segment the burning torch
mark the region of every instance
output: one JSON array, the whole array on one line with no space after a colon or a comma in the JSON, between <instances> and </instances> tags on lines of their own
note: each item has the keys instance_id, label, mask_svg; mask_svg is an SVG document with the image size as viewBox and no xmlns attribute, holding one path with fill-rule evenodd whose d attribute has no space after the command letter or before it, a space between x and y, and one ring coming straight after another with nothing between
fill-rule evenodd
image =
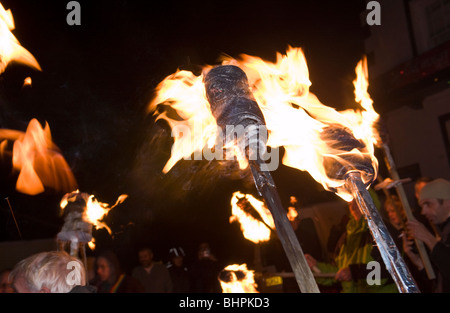
<instances>
[{"instance_id":1,"label":"burning torch","mask_svg":"<svg viewBox=\"0 0 450 313\"><path fill-rule=\"evenodd\" d=\"M356 68L355 98L365 110L361 112L350 110L339 112L322 104L315 95L309 92L310 81L305 57L300 49L289 48L285 56L278 54L276 63L270 64L259 58L244 55L241 61L224 59L223 65L211 69L201 81L191 73L180 71L166 78L158 87L158 95L149 107L154 111L158 103L170 100L173 106L183 119L181 123L162 114L158 117L168 121L173 130L177 127L172 154L163 171L167 172L179 159L184 158L206 145L215 134L210 129L234 127L249 128L241 135L233 133L231 139L238 143L238 154L244 157L253 175L255 185L273 216L278 234L302 291L317 292L317 287L293 230L282 207L276 187L265 162L265 156L259 152L266 151L266 146L285 148L284 165L306 171L327 190L334 192L347 201L355 200L368 222L369 227L389 271L401 292L418 292L417 288L381 218L367 190L376 177L378 162L373 154L373 124L380 116L373 110L372 101L368 93L367 62L360 62ZM190 144L189 130L201 121L206 124L205 129L194 136L201 143L197 145ZM267 132L265 125L270 132L269 142L266 142Z\"/></svg>"},{"instance_id":2,"label":"burning torch","mask_svg":"<svg viewBox=\"0 0 450 313\"><path fill-rule=\"evenodd\" d=\"M95 249L94 239L92 233L93 227L98 228L105 228L111 235L111 230L106 224L101 221L108 212L119 204L123 202L128 196L124 194L119 196L116 202L113 206L109 207L109 204L100 202L92 195L76 190L65 194L60 202L61 212L64 218L64 223L60 231L57 235L58 250L66 250L68 246L71 255L82 259L87 271L86 244L93 250Z\"/></svg>"},{"instance_id":3,"label":"burning torch","mask_svg":"<svg viewBox=\"0 0 450 313\"><path fill-rule=\"evenodd\" d=\"M266 135L259 132L265 127L264 117L250 90L245 72L235 65L221 65L210 70L204 79L206 94L212 113L216 120L218 126L224 129L228 126L243 127L249 130L246 137L234 138L239 142L244 142L245 151L240 151L248 160L258 192L262 196L274 219L276 229L294 273L301 292L312 293L318 293L319 289L306 260L301 247L284 210L272 177L262 157L262 151L266 151Z\"/></svg>"},{"instance_id":4,"label":"burning torch","mask_svg":"<svg viewBox=\"0 0 450 313\"><path fill-rule=\"evenodd\" d=\"M371 234L379 249L383 260L387 268L398 288L402 292L414 293L419 292L414 280L411 275L376 207L367 189L373 181L375 177L375 170L370 159L363 153L350 153L341 155L341 159L338 160L332 156L325 158L325 166L328 176L333 177L337 180L345 182L344 186L353 197L367 221ZM330 143L331 148L344 151L364 150L365 146L360 140L356 139L350 131L339 125L330 125L323 131L321 136L323 140Z\"/></svg>"}]
</instances>

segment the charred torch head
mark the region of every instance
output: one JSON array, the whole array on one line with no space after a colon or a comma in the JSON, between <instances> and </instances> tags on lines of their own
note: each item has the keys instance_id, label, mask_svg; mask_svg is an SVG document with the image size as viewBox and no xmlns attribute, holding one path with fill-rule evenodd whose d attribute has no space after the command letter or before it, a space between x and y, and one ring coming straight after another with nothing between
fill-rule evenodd
<instances>
[{"instance_id":1,"label":"charred torch head","mask_svg":"<svg viewBox=\"0 0 450 313\"><path fill-rule=\"evenodd\" d=\"M237 66L229 65L218 66L210 70L204 79L207 99L209 101L212 113L216 120L218 125L223 128L227 125L243 125L244 127L250 124L265 125L264 117L250 90L247 77L244 71Z\"/></svg>"},{"instance_id":2,"label":"charred torch head","mask_svg":"<svg viewBox=\"0 0 450 313\"><path fill-rule=\"evenodd\" d=\"M373 161L364 142L355 138L351 130L338 124L332 124L325 128L321 134L321 139L327 143L332 150L340 151L339 155L331 155L324 158L324 165L327 175L331 178L344 181L348 173L355 171L360 172L364 183L368 186L372 183L375 178L376 171L374 168Z\"/></svg>"},{"instance_id":3,"label":"charred torch head","mask_svg":"<svg viewBox=\"0 0 450 313\"><path fill-rule=\"evenodd\" d=\"M264 117L249 87L248 79L244 71L236 66L230 65L216 66L208 72L204 79L207 100L209 101L212 114L216 120L217 125L226 133L226 139L225 147L230 142L237 140L237 146L241 148L241 153L249 159L257 158L261 156L260 151L265 151L268 133L265 127L260 127L265 125ZM229 132L231 127L234 131Z\"/></svg>"}]
</instances>

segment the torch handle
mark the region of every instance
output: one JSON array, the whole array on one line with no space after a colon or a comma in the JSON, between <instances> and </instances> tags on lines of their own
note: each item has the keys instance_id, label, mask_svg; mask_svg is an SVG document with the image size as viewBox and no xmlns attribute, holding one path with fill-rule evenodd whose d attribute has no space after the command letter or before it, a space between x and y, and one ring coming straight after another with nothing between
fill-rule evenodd
<instances>
[{"instance_id":1,"label":"torch handle","mask_svg":"<svg viewBox=\"0 0 450 313\"><path fill-rule=\"evenodd\" d=\"M269 171L265 171L261 170L261 161L250 161L250 165L258 192L263 198L273 217L278 236L282 244L289 261L301 292L304 293L320 293L318 286L304 255L300 245L290 222L287 217L278 194L277 190Z\"/></svg>"},{"instance_id":2,"label":"torch handle","mask_svg":"<svg viewBox=\"0 0 450 313\"><path fill-rule=\"evenodd\" d=\"M415 243L428 277L431 280L436 278L436 276L431 263L423 242L415 238ZM415 218L410 207L409 203L402 184L396 184L396 190L408 220L415 220ZM385 161L392 179L395 181L400 179L392 156L388 145L383 143L383 149L385 156Z\"/></svg>"},{"instance_id":3,"label":"torch handle","mask_svg":"<svg viewBox=\"0 0 450 313\"><path fill-rule=\"evenodd\" d=\"M374 203L361 178L361 174L357 171L353 171L346 174L346 185L351 192L358 206L365 217L372 236L378 247L382 258L388 271L391 275L400 292L405 293L418 293L420 292L416 285L414 280L408 269L395 244Z\"/></svg>"}]
</instances>

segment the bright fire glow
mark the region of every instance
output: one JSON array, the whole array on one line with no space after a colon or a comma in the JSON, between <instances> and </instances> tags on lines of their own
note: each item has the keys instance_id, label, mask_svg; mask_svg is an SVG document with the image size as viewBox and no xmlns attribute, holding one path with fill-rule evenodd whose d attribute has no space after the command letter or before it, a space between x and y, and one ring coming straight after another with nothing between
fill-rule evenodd
<instances>
[{"instance_id":1,"label":"bright fire glow","mask_svg":"<svg viewBox=\"0 0 450 313\"><path fill-rule=\"evenodd\" d=\"M26 77L24 80L23 87L30 87L32 85L32 81L31 77Z\"/></svg>"},{"instance_id":2,"label":"bright fire glow","mask_svg":"<svg viewBox=\"0 0 450 313\"><path fill-rule=\"evenodd\" d=\"M83 198L86 202L86 206L85 211L83 214L83 220L93 225L97 229L105 228L111 235L111 229L102 221L112 208L123 202L128 196L124 194L120 195L117 200L115 204L111 207L106 203L99 202L94 195L80 194L78 190L77 191L67 194L61 199L60 204L61 209L65 208L69 202L76 200L76 195L81 195ZM95 249L95 241L93 237L92 240L88 243L89 247L93 250Z\"/></svg>"},{"instance_id":3,"label":"bright fire glow","mask_svg":"<svg viewBox=\"0 0 450 313\"><path fill-rule=\"evenodd\" d=\"M288 211L287 216L289 220L289 221L293 221L297 218L298 214L298 213L295 207L290 206L289 208L288 206Z\"/></svg>"},{"instance_id":4,"label":"bright fire glow","mask_svg":"<svg viewBox=\"0 0 450 313\"><path fill-rule=\"evenodd\" d=\"M169 104L175 110L182 120L171 118L164 112L158 116L158 119L163 119L167 121L173 130L174 143L171 156L164 168L162 172L166 173L182 158L188 159L193 152L201 153L202 149L207 145L212 148L216 138L217 125L215 119L210 111L209 104L204 93L203 75L195 76L192 72L186 71L178 71L175 73L165 78L157 87L157 95L150 104L149 111L155 111L158 104L163 103ZM190 131L191 137L181 131L176 131L177 127L181 130L184 128Z\"/></svg>"},{"instance_id":5,"label":"bright fire glow","mask_svg":"<svg viewBox=\"0 0 450 313\"><path fill-rule=\"evenodd\" d=\"M41 70L40 66L37 61L34 57L29 51L22 47L16 37L11 32L15 27L13 16L10 9L6 10L0 2L0 73L3 73L10 62L15 61L31 67L38 70Z\"/></svg>"},{"instance_id":6,"label":"bright fire glow","mask_svg":"<svg viewBox=\"0 0 450 313\"><path fill-rule=\"evenodd\" d=\"M19 172L16 186L16 190L22 193L30 195L35 195L44 192L45 188L49 188L58 191L67 191L75 189L77 185L76 181L69 166L60 152L58 147L53 143L49 126L46 122L44 129L36 119L31 119L25 132L6 129L0 129L0 138L4 139L1 145L2 155L6 155L8 146L7 141L14 141L12 152L12 160L13 168Z\"/></svg>"},{"instance_id":7,"label":"bright fire glow","mask_svg":"<svg viewBox=\"0 0 450 313\"><path fill-rule=\"evenodd\" d=\"M327 190L335 192L345 200L351 201L352 197L345 186L345 181L338 175L327 172L327 161L332 161L346 168L351 167L352 155L369 161L376 172L378 168L378 162L374 155L374 137L373 124L378 118L378 114L373 110L372 101L367 91L368 85L367 63L365 59L358 63L356 68L355 91L355 99L361 106L361 110L352 110L338 111L321 103L317 97L309 91L311 84L306 59L301 49L289 47L285 55L277 53L276 63L265 61L258 57L242 55L238 60L224 57L222 64L230 64L238 66L247 74L251 90L264 116L269 134L268 147L285 147L285 154L282 160L283 164L307 172ZM168 118L164 112L157 117L167 120L171 127L182 124L188 126L195 141L195 145L189 144L188 139L183 143L183 137L175 138L171 158L164 169L165 173L182 157L191 155L195 151L199 151L214 139L214 131L217 127L209 108L201 78L211 67L207 66L199 77L189 72L182 71L168 77L158 86L158 94L150 106L150 111L155 111L157 104L163 103L172 107L183 120L180 121ZM363 144L361 148L349 150L337 147L335 138L325 138L320 136L332 125L350 131L354 138ZM363 182L370 182L377 173L373 175L362 173Z\"/></svg>"},{"instance_id":8,"label":"bright fire glow","mask_svg":"<svg viewBox=\"0 0 450 313\"><path fill-rule=\"evenodd\" d=\"M88 246L92 251L95 250L96 245L95 242L95 238L91 238L93 239L89 242L88 241Z\"/></svg>"},{"instance_id":9,"label":"bright fire glow","mask_svg":"<svg viewBox=\"0 0 450 313\"><path fill-rule=\"evenodd\" d=\"M241 229L245 238L255 243L264 242L270 240L271 233L271 229L275 229L274 221L270 212L266 207L263 202L258 200L251 195L247 194L245 195L238 191L233 193L231 201L232 215L230 218L230 223L236 221L240 223ZM248 201L248 205L254 208L254 213L260 215L258 219L253 216L242 207L239 203L240 198L242 202Z\"/></svg>"},{"instance_id":10,"label":"bright fire glow","mask_svg":"<svg viewBox=\"0 0 450 313\"><path fill-rule=\"evenodd\" d=\"M254 271L248 270L246 264L239 265L235 263L234 265L230 265L225 268L226 271L230 271L231 278L229 282L225 282L219 279L223 292L224 293L258 293L254 279ZM238 277L235 272L239 272L243 277Z\"/></svg>"}]
</instances>

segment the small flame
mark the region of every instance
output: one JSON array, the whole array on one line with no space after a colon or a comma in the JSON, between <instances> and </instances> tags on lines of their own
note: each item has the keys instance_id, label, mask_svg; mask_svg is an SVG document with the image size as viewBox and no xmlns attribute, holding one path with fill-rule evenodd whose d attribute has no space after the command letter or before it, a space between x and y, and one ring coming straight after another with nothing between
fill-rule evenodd
<instances>
[{"instance_id":1,"label":"small flame","mask_svg":"<svg viewBox=\"0 0 450 313\"><path fill-rule=\"evenodd\" d=\"M368 75L367 58L365 57L360 61L359 61L355 69L356 77L353 83L355 90L354 89L355 97L355 101L360 104L364 111L362 111L362 117L361 126L356 131L361 131L360 137L366 137L375 145L379 143L378 133L374 127L374 125L378 122L379 118L379 114L374 110L373 105L373 101L370 96L368 92L369 83L368 82Z\"/></svg>"},{"instance_id":2,"label":"small flame","mask_svg":"<svg viewBox=\"0 0 450 313\"><path fill-rule=\"evenodd\" d=\"M224 270L229 272L229 276L226 282L219 279L223 292L224 293L258 293L254 279L254 271L248 270L246 264L239 265L237 264L227 266ZM237 272L240 275L236 275ZM243 277L237 277L241 275Z\"/></svg>"},{"instance_id":3,"label":"small flame","mask_svg":"<svg viewBox=\"0 0 450 313\"><path fill-rule=\"evenodd\" d=\"M12 152L12 158L13 168L19 172L18 179L16 185L16 190L25 194L34 195L44 192L45 188L49 188L59 191L64 191L73 190L77 184L70 168L58 148L52 141L50 126L46 123L44 129L36 119L32 119L29 123L26 132L6 129L0 129L0 138L5 138L2 142L1 147L2 155L6 154L7 149L7 141L14 141Z\"/></svg>"},{"instance_id":4,"label":"small flame","mask_svg":"<svg viewBox=\"0 0 450 313\"><path fill-rule=\"evenodd\" d=\"M287 216L289 220L290 221L292 222L293 220L294 222L298 215L297 209L294 207L290 206L289 208L288 206L288 211Z\"/></svg>"},{"instance_id":5,"label":"small flame","mask_svg":"<svg viewBox=\"0 0 450 313\"><path fill-rule=\"evenodd\" d=\"M271 233L271 229L275 229L274 221L270 212L265 206L264 202L258 200L251 195L242 193L238 191L233 193L231 201L232 211L232 215L230 218L230 223L237 221L240 223L243 234L246 239L256 243L264 242L270 240ZM258 218L256 218L245 209L246 205L251 206L254 210L254 214L258 214ZM248 204L244 203L248 201Z\"/></svg>"},{"instance_id":6,"label":"small flame","mask_svg":"<svg viewBox=\"0 0 450 313\"><path fill-rule=\"evenodd\" d=\"M88 247L93 251L94 251L96 246L95 241L95 240L93 237L92 239L89 243L88 241Z\"/></svg>"},{"instance_id":7,"label":"small flame","mask_svg":"<svg viewBox=\"0 0 450 313\"><path fill-rule=\"evenodd\" d=\"M109 204L105 203L99 202L94 195L90 195L86 193L81 193L77 190L67 194L61 199L60 204L61 209L64 210L69 203L77 201L81 197L86 204L82 217L84 221L93 225L97 229L105 228L110 235L112 233L110 228L102 221L109 211L115 207L119 204L124 202L128 195L124 194L120 195L114 205L110 207ZM95 249L95 241L93 237L92 240L88 243L90 248L93 250Z\"/></svg>"},{"instance_id":8,"label":"small flame","mask_svg":"<svg viewBox=\"0 0 450 313\"><path fill-rule=\"evenodd\" d=\"M321 103L317 97L309 91L311 85L306 59L301 49L289 47L285 55L277 54L276 62L272 63L253 56L243 55L238 60L227 57L223 58L222 64L230 64L238 66L247 74L251 90L263 114L269 134L267 145L273 148L285 147L285 154L282 161L284 165L307 172L327 190L334 192L347 201L351 201L353 197L347 190L343 177L330 170L330 164L353 169L355 160L364 160L365 164L370 164L372 172L362 172L363 183L371 182L378 168L378 162L374 155L374 146L375 140L373 125L379 115L373 110L372 101L367 91L368 87L367 63L365 59L358 63L356 70L357 77L354 82L356 100L361 106L361 110L352 110L338 111ZM158 94L150 106L150 110L169 122L173 132L179 131L178 125L184 126L184 133L188 133L192 136L176 136L171 157L164 170L165 174L179 160L199 151L214 139L217 133L217 126L209 107L202 82L202 75L198 76L186 71L180 71L166 78L158 87ZM340 140L328 132L335 129L342 130L357 143L357 147L348 146L344 148L339 146ZM166 113L155 112L158 103L164 103L172 107L182 119L180 120L169 118ZM206 66L203 72L205 73L212 67ZM241 168L248 165L244 162L240 162Z\"/></svg>"},{"instance_id":9,"label":"small flame","mask_svg":"<svg viewBox=\"0 0 450 313\"><path fill-rule=\"evenodd\" d=\"M106 215L107 215L110 209L108 204L106 203L102 203L97 200L94 195L91 195L88 200L87 205L86 214L88 221L94 225L97 229L101 228L105 228L111 235L111 231L109 227L101 221L104 217Z\"/></svg>"},{"instance_id":10,"label":"small flame","mask_svg":"<svg viewBox=\"0 0 450 313\"><path fill-rule=\"evenodd\" d=\"M32 83L32 81L31 77L26 77L24 80L23 86L21 87L31 87Z\"/></svg>"},{"instance_id":11,"label":"small flame","mask_svg":"<svg viewBox=\"0 0 450 313\"><path fill-rule=\"evenodd\" d=\"M11 32L15 27L14 20L10 9L6 10L0 2L0 74L4 72L7 66L10 62L15 61L31 67L38 70L41 70L40 66L34 56L27 50L21 46L19 42L16 38Z\"/></svg>"}]
</instances>

